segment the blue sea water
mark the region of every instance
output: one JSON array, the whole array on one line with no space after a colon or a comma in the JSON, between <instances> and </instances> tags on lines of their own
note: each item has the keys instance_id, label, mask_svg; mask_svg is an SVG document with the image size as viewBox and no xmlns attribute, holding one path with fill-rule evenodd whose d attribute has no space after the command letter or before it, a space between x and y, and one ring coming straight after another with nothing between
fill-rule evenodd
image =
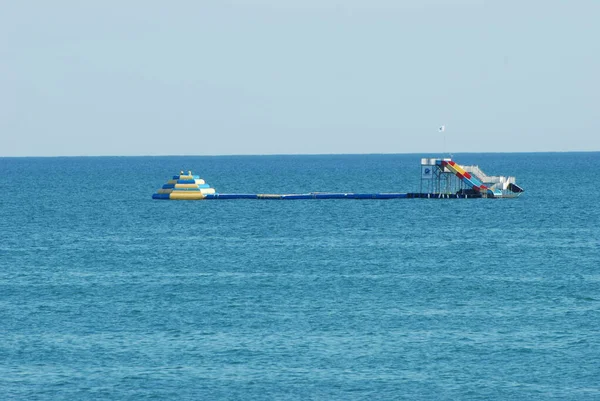
<instances>
[{"instance_id":1,"label":"blue sea water","mask_svg":"<svg viewBox=\"0 0 600 401\"><path fill-rule=\"evenodd\" d=\"M502 400L600 400L600 215L598 185L600 153L537 153L529 154L455 154L460 164L478 164L487 174L514 175L526 192L520 199L479 199L155 201L150 196L180 169L193 170L221 193L276 193L322 191L359 192L413 192L419 189L420 158L434 155L21 158L0 158L0 398L7 400L434 400L479 399Z\"/></svg>"}]
</instances>

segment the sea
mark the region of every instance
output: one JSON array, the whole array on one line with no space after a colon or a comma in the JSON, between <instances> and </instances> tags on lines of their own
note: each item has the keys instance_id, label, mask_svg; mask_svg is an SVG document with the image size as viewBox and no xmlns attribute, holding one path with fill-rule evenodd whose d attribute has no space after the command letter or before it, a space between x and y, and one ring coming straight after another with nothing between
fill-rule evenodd
<instances>
[{"instance_id":1,"label":"sea","mask_svg":"<svg viewBox=\"0 0 600 401\"><path fill-rule=\"evenodd\" d=\"M458 164L478 165L489 175L515 176L525 191L518 199L258 200L152 201L152 194L181 170L192 170L220 193L389 192L419 192L421 157L440 157L433 154L0 158L0 400L600 400L600 152L580 153L469 153L452 155Z\"/></svg>"}]
</instances>

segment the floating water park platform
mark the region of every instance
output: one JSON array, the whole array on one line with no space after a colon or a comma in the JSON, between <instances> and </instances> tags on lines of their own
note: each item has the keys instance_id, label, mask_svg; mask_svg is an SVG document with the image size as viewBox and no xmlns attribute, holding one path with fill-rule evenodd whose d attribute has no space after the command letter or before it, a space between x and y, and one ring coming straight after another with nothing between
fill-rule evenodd
<instances>
[{"instance_id":1,"label":"floating water park platform","mask_svg":"<svg viewBox=\"0 0 600 401\"><path fill-rule=\"evenodd\" d=\"M186 174L182 171L170 180L152 196L153 199L174 200L220 200L243 199L283 200L322 199L393 199L416 198L441 199L478 198L515 198L521 195L524 190L516 184L516 177L494 176L488 176L477 166L463 166L458 164L450 158L422 158L421 163L421 170L420 191L413 193L337 193L315 192L299 194L237 194L217 193L213 188L197 175L193 175L191 171Z\"/></svg>"}]
</instances>

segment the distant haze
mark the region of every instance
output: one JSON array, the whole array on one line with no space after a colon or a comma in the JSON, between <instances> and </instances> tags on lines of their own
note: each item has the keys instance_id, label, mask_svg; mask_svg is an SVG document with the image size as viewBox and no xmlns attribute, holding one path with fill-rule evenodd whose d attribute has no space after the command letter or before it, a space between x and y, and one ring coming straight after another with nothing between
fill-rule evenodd
<instances>
[{"instance_id":1,"label":"distant haze","mask_svg":"<svg viewBox=\"0 0 600 401\"><path fill-rule=\"evenodd\" d=\"M600 1L353 0L105 1L5 1L0 8L0 156L109 155L184 155L338 153L500 152L600 150L600 38Z\"/></svg>"}]
</instances>

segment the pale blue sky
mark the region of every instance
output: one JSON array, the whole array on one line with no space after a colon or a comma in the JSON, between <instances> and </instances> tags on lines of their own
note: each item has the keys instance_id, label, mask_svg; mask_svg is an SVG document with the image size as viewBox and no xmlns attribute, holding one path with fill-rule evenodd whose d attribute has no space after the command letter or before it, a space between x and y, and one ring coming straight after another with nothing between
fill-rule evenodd
<instances>
[{"instance_id":1,"label":"pale blue sky","mask_svg":"<svg viewBox=\"0 0 600 401\"><path fill-rule=\"evenodd\" d=\"M101 1L0 1L0 156L218 154L376 153L495 152L600 150L600 1L355 0ZM446 149L437 127L446 124Z\"/></svg>"}]
</instances>

